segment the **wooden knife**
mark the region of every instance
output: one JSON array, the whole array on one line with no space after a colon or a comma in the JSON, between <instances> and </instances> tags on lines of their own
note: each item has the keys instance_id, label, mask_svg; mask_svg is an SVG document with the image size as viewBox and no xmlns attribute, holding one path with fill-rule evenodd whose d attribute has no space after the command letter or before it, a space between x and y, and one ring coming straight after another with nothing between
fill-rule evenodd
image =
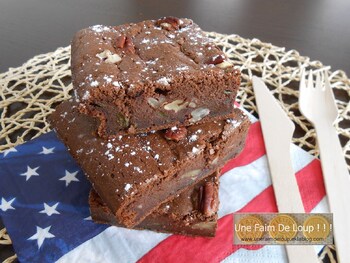
<instances>
[{"instance_id":1,"label":"wooden knife","mask_svg":"<svg viewBox=\"0 0 350 263\"><path fill-rule=\"evenodd\" d=\"M274 191L279 212L286 213L303 213L305 212L290 157L290 147L291 141L295 127L293 123L288 117L284 111L277 102L262 80L253 75L253 86L264 139L271 178ZM313 263L319 262L313 246L305 245L287 245L286 247L288 258L290 263L308 262Z\"/></svg>"}]
</instances>

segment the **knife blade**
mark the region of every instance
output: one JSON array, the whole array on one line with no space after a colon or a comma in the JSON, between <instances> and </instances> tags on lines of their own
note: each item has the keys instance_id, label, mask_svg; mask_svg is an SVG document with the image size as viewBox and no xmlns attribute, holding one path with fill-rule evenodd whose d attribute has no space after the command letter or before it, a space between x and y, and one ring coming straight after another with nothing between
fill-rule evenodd
<instances>
[{"instance_id":1,"label":"knife blade","mask_svg":"<svg viewBox=\"0 0 350 263\"><path fill-rule=\"evenodd\" d=\"M252 79L254 91L265 144L269 168L276 200L278 211L284 213L303 213L305 212L290 157L290 147L291 141L295 127L293 123L277 102L262 80L254 75ZM287 245L286 247L288 258L290 263L299 262L319 262L313 246L305 246Z\"/></svg>"}]
</instances>

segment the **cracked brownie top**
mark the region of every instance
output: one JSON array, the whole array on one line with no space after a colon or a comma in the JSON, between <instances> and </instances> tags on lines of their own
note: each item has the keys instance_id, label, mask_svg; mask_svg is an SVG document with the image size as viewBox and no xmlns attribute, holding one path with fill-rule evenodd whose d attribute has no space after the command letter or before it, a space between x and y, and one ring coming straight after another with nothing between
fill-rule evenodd
<instances>
[{"instance_id":1,"label":"cracked brownie top","mask_svg":"<svg viewBox=\"0 0 350 263\"><path fill-rule=\"evenodd\" d=\"M143 83L154 82L165 85L170 85L178 75L198 71L210 71L223 72L228 69L232 69L232 64L227 61L224 54L205 34L192 20L168 17L157 20L149 20L138 23L132 23L114 27L97 25L79 31L74 38L72 44L72 67L74 87L78 87L78 97L83 100L89 100L89 89L105 85L112 86L117 90L125 89L129 92L136 94L143 89Z\"/></svg>"}]
</instances>

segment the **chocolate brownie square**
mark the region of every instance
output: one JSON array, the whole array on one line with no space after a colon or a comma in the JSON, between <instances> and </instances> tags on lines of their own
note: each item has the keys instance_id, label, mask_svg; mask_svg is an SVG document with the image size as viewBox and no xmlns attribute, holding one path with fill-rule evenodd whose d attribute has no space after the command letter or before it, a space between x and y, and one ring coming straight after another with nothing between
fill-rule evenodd
<instances>
[{"instance_id":1,"label":"chocolate brownie square","mask_svg":"<svg viewBox=\"0 0 350 263\"><path fill-rule=\"evenodd\" d=\"M136 229L146 229L158 232L195 236L204 236L211 237L215 236L215 232L217 227L217 212L219 204L218 190L219 184L218 178L219 172L215 173L204 179L195 185L190 187L177 196L173 200L163 204L144 219L141 223L134 227ZM90 210L92 219L98 223L108 224L123 227L123 226L94 190L91 190L89 198Z\"/></svg>"},{"instance_id":2,"label":"chocolate brownie square","mask_svg":"<svg viewBox=\"0 0 350 263\"><path fill-rule=\"evenodd\" d=\"M198 124L187 127L174 127L165 131L154 131L133 135L126 135L107 140L97 136L94 132L98 124L95 119L86 115L79 113L77 103L66 101L59 105L50 118L50 122L77 162L85 172L93 187L101 198L116 216L121 223L128 227L132 227L138 224L161 204L171 199L180 192L189 186L208 176L222 166L229 159L237 155L242 150L250 121L239 109L235 109L228 119Z\"/></svg>"},{"instance_id":3,"label":"chocolate brownie square","mask_svg":"<svg viewBox=\"0 0 350 263\"><path fill-rule=\"evenodd\" d=\"M240 71L234 68L225 55L192 20L168 17L155 20L149 20L138 23L133 23L116 26L93 26L79 31L72 40L71 65L74 91L81 104L80 111L99 119L98 132L101 137L112 137L123 133L140 133L164 129L175 126L186 126L201 122L226 119L233 110L233 104L240 82Z\"/></svg>"}]
</instances>

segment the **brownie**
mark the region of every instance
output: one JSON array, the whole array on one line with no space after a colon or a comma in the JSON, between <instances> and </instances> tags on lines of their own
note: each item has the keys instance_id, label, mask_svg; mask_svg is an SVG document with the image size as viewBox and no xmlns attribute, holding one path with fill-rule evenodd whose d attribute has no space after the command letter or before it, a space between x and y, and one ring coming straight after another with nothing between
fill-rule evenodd
<instances>
[{"instance_id":1,"label":"brownie","mask_svg":"<svg viewBox=\"0 0 350 263\"><path fill-rule=\"evenodd\" d=\"M217 212L219 203L218 194L218 178L219 172L215 173L204 179L195 185L190 187L170 201L163 204L144 219L141 223L134 227L136 229L146 229L158 232L195 236L206 236L211 237L215 236L215 232L217 227ZM91 190L89 198L90 210L92 219L98 223L108 224L118 226L123 226L94 190Z\"/></svg>"},{"instance_id":2,"label":"brownie","mask_svg":"<svg viewBox=\"0 0 350 263\"><path fill-rule=\"evenodd\" d=\"M249 124L248 118L238 109L234 109L229 119L194 125L187 127L173 127L165 131L154 131L133 135L126 135L107 140L97 136L94 132L98 124L95 119L79 112L77 103L73 101L66 101L59 105L56 110L50 117L50 122L77 162L85 172L93 187L122 224L131 227L136 225L161 204L169 200L187 187L208 176L219 168L229 159L237 155L243 147Z\"/></svg>"},{"instance_id":3,"label":"brownie","mask_svg":"<svg viewBox=\"0 0 350 263\"><path fill-rule=\"evenodd\" d=\"M123 133L140 133L163 129L175 126L185 126L204 121L224 119L233 111L233 104L240 82L240 72L230 63L225 55L199 27L189 19L180 19L172 17L168 17L157 20L149 20L138 23L131 23L118 26L107 26L97 25L78 31L72 41L71 65L74 91L81 104L80 111L86 114L93 116L99 120L98 132L101 137L112 137Z\"/></svg>"}]
</instances>

